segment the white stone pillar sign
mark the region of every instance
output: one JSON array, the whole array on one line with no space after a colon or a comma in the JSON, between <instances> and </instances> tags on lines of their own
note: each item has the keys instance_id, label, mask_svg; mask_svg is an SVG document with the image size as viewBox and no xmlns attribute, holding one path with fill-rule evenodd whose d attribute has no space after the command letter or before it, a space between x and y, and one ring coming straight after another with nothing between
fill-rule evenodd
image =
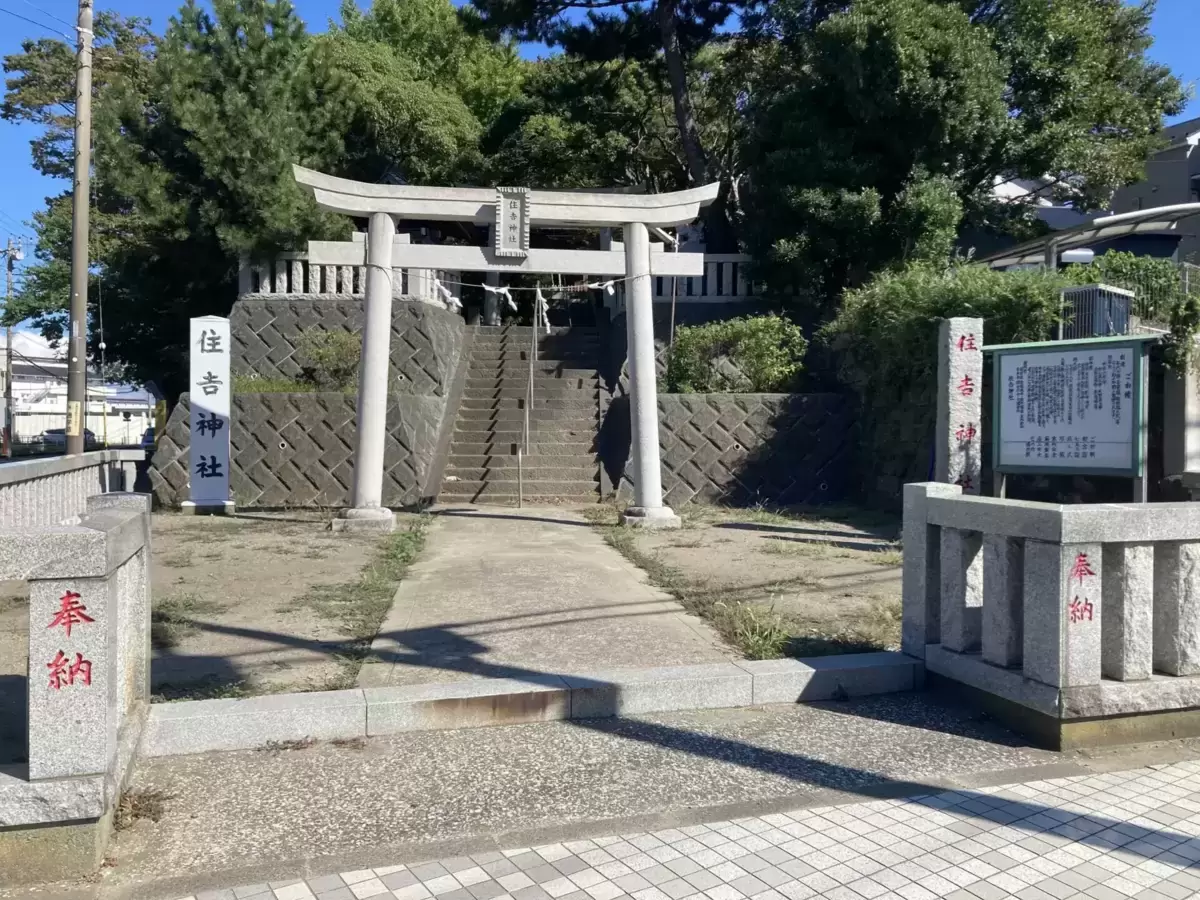
<instances>
[{"instance_id":1,"label":"white stone pillar sign","mask_svg":"<svg viewBox=\"0 0 1200 900\"><path fill-rule=\"evenodd\" d=\"M189 470L190 499L182 503L183 510L196 513L232 513L234 505L230 493L229 478L231 457L230 448L231 381L230 370L230 322L225 318L211 316L190 319L190 447Z\"/></svg>"},{"instance_id":2,"label":"white stone pillar sign","mask_svg":"<svg viewBox=\"0 0 1200 900\"><path fill-rule=\"evenodd\" d=\"M964 494L979 495L982 477L982 458L983 320L979 318L957 317L943 320L940 324L938 346L938 399L934 481L961 485Z\"/></svg>"}]
</instances>

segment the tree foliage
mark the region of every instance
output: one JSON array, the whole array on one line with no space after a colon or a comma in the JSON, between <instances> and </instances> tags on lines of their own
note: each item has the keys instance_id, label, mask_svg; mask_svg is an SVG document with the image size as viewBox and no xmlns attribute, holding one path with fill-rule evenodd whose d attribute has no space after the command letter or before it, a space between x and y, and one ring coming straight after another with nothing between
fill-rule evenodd
<instances>
[{"instance_id":1,"label":"tree foliage","mask_svg":"<svg viewBox=\"0 0 1200 900\"><path fill-rule=\"evenodd\" d=\"M825 317L834 315L842 292L907 263L943 264L965 224L1001 229L1020 224L1026 205L992 200L997 179L1044 179L1047 192L1087 209L1102 205L1114 188L1137 178L1166 116L1179 110L1184 95L1177 78L1145 58L1153 0L779 0L765 5L738 0L478 0L458 11L450 0L374 0L365 12L350 0L322 33L310 34L289 0L186 0L158 38L144 21L101 11L96 20L91 308L103 301L108 354L173 392L183 388L188 317L229 311L240 255L301 247L310 238L346 238L351 222L322 212L293 182L293 162L368 182L511 183L543 187L627 187L666 191L719 180L722 192L705 220L709 251L747 249L760 262L760 276ZM4 61L8 79L0 117L42 126L30 150L37 170L70 183L73 48L48 38L29 42ZM69 286L70 191L51 198L34 218L39 240L34 264L7 316L32 319L49 337L61 336ZM514 40L548 41L564 53L534 62L519 59Z\"/></svg>"},{"instance_id":2,"label":"tree foliage","mask_svg":"<svg viewBox=\"0 0 1200 900\"><path fill-rule=\"evenodd\" d=\"M1177 78L1145 58L1151 2L1129 7L1117 0L857 0L851 3L781 0L750 19L747 42L760 57L748 107L746 242L771 282L795 286L819 309L829 309L844 288L861 285L872 272L910 260L944 258L964 219L981 224L1009 218L1021 207L1000 207L992 198L993 184L1004 179L1051 177L1051 191L1088 209L1105 202L1115 188L1138 177L1166 114L1180 110L1185 95Z\"/></svg>"}]
</instances>

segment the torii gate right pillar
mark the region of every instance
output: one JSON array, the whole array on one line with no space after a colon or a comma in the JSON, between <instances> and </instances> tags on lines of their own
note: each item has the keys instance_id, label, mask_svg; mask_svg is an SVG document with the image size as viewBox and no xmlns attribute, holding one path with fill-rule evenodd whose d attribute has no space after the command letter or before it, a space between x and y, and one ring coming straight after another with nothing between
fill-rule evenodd
<instances>
[{"instance_id":1,"label":"torii gate right pillar","mask_svg":"<svg viewBox=\"0 0 1200 900\"><path fill-rule=\"evenodd\" d=\"M659 529L679 528L681 519L663 503L657 400L657 382L652 301L650 244L648 230L644 223L628 223L623 227L626 261L626 318L631 404L630 410L635 501L623 514L622 521L626 526Z\"/></svg>"}]
</instances>

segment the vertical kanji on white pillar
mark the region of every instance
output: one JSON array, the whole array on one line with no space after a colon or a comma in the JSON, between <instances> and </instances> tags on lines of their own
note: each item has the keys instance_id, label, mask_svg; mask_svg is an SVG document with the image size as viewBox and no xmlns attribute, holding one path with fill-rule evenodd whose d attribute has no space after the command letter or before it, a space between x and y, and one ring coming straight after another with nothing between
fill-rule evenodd
<instances>
[{"instance_id":1,"label":"vertical kanji on white pillar","mask_svg":"<svg viewBox=\"0 0 1200 900\"><path fill-rule=\"evenodd\" d=\"M233 506L230 490L230 431L231 409L230 324L227 318L211 316L190 319L190 428L189 471L190 499L182 505L185 510L213 512L231 511Z\"/></svg>"},{"instance_id":2,"label":"vertical kanji on white pillar","mask_svg":"<svg viewBox=\"0 0 1200 900\"><path fill-rule=\"evenodd\" d=\"M981 455L982 438L983 320L979 318L957 317L941 320L938 342L938 398L934 481L961 485L964 494L979 495L982 472Z\"/></svg>"}]
</instances>

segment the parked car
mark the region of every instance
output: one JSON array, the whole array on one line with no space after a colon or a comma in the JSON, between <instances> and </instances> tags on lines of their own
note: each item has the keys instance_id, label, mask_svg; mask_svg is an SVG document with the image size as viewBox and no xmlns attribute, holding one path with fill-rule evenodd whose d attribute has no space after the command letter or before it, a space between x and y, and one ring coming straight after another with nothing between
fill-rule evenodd
<instances>
[{"instance_id":1,"label":"parked car","mask_svg":"<svg viewBox=\"0 0 1200 900\"><path fill-rule=\"evenodd\" d=\"M155 448L155 428L152 426L146 429L141 441L141 445L148 455L152 454Z\"/></svg>"},{"instance_id":2,"label":"parked car","mask_svg":"<svg viewBox=\"0 0 1200 900\"><path fill-rule=\"evenodd\" d=\"M66 428L57 428L44 431L42 435L42 443L47 450L66 450ZM84 436L85 449L99 445L95 435L90 429L84 429Z\"/></svg>"}]
</instances>

